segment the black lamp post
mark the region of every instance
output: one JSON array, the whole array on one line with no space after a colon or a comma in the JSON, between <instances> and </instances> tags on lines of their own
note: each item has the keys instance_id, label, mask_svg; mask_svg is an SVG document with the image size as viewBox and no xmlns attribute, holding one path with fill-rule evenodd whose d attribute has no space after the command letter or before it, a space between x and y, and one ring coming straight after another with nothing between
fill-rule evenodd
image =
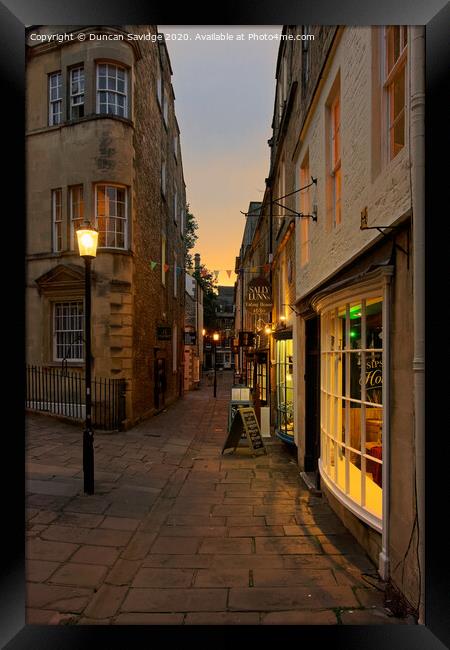
<instances>
[{"instance_id":1,"label":"black lamp post","mask_svg":"<svg viewBox=\"0 0 450 650\"><path fill-rule=\"evenodd\" d=\"M219 335L216 331L213 335L214 349L214 396L216 399L217 387L217 370L216 353L217 343L219 339Z\"/></svg>"},{"instance_id":2,"label":"black lamp post","mask_svg":"<svg viewBox=\"0 0 450 650\"><path fill-rule=\"evenodd\" d=\"M80 257L84 257L85 265L85 402L86 416L85 429L83 433L83 458L84 492L87 494L94 494L94 450L93 443L94 433L92 428L91 407L92 403L91 386L91 365L92 361L91 348L91 262L96 256L96 252L98 240L98 231L88 223L84 223L76 230Z\"/></svg>"}]
</instances>

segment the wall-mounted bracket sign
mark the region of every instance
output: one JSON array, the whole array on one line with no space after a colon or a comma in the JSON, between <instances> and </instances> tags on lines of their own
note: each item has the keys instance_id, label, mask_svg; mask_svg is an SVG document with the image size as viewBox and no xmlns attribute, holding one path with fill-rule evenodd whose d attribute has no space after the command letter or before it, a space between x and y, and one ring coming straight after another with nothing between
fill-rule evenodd
<instances>
[{"instance_id":1,"label":"wall-mounted bracket sign","mask_svg":"<svg viewBox=\"0 0 450 650\"><path fill-rule=\"evenodd\" d=\"M267 453L261 435L259 426L254 409L251 407L239 407L233 419L229 432L222 450L222 455L225 450L230 450L234 453L239 444L241 437L244 433L247 439L250 449L255 453Z\"/></svg>"},{"instance_id":2,"label":"wall-mounted bracket sign","mask_svg":"<svg viewBox=\"0 0 450 650\"><path fill-rule=\"evenodd\" d=\"M250 281L247 286L245 305L248 312L255 314L264 314L272 309L273 305L271 286L269 282L264 277L259 277Z\"/></svg>"}]
</instances>

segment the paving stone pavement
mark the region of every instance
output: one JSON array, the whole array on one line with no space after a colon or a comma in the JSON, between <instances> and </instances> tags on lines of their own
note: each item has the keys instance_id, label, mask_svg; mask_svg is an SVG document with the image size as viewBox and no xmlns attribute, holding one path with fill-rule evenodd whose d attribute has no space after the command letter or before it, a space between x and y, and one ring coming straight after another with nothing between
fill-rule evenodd
<instances>
[{"instance_id":1,"label":"paving stone pavement","mask_svg":"<svg viewBox=\"0 0 450 650\"><path fill-rule=\"evenodd\" d=\"M27 484L26 519L27 623L43 624L250 625L407 624L412 620L394 618L385 606L382 582L376 579L376 568L321 497L311 496L301 481L295 458L286 446L278 440L266 441L267 455L252 456L247 449L239 448L234 455L220 455L226 435L231 373L221 373L216 400L209 385L192 392L160 414L124 433L95 434L95 496L83 495L82 456L82 434L80 427L40 414L28 414L26 436L26 466Z\"/></svg>"}]
</instances>

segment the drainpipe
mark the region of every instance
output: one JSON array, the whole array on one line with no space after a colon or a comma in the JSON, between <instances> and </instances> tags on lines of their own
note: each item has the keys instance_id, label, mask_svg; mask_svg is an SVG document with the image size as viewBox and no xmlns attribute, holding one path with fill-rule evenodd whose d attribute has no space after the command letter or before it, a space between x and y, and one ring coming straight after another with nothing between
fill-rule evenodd
<instances>
[{"instance_id":1,"label":"drainpipe","mask_svg":"<svg viewBox=\"0 0 450 650\"><path fill-rule=\"evenodd\" d=\"M391 274L384 277L384 287L382 321L383 343L383 394L382 398L383 408L382 438L383 442L382 488L382 547L379 557L379 572L382 579L387 581L389 577L390 567L389 549L390 531L390 524L389 520L390 510L389 506L390 504L390 368L391 364L390 357L391 293Z\"/></svg>"},{"instance_id":2,"label":"drainpipe","mask_svg":"<svg viewBox=\"0 0 450 650\"><path fill-rule=\"evenodd\" d=\"M411 180L412 190L413 266L413 302L414 348L413 368L414 380L414 426L417 509L417 519L420 589L419 612L419 624L425 625L425 545L424 541L425 527L425 352L425 71L425 45L424 26L411 26L410 93L411 108L410 113Z\"/></svg>"}]
</instances>

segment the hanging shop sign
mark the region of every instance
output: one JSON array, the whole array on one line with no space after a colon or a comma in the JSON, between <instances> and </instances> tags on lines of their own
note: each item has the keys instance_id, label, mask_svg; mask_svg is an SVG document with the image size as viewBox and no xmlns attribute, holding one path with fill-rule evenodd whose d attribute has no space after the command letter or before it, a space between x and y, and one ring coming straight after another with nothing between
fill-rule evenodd
<instances>
[{"instance_id":1,"label":"hanging shop sign","mask_svg":"<svg viewBox=\"0 0 450 650\"><path fill-rule=\"evenodd\" d=\"M245 305L246 309L251 313L256 314L264 314L271 310L273 306L271 287L270 283L264 277L259 277L250 281L247 286L247 289Z\"/></svg>"},{"instance_id":2,"label":"hanging shop sign","mask_svg":"<svg viewBox=\"0 0 450 650\"><path fill-rule=\"evenodd\" d=\"M171 326L157 326L157 340L171 340L172 336L172 330Z\"/></svg>"}]
</instances>

